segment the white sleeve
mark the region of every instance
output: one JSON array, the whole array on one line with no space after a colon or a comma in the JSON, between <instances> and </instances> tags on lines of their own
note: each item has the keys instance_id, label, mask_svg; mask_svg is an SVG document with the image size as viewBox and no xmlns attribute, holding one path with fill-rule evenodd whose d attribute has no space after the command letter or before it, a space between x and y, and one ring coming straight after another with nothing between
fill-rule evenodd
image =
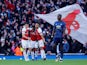
<instances>
[{"instance_id":1,"label":"white sleeve","mask_svg":"<svg viewBox=\"0 0 87 65\"><path fill-rule=\"evenodd\" d=\"M27 29L31 31L32 29L33 28L29 28Z\"/></svg>"},{"instance_id":2,"label":"white sleeve","mask_svg":"<svg viewBox=\"0 0 87 65\"><path fill-rule=\"evenodd\" d=\"M41 28L38 28L38 33L39 31L40 35L43 35L42 30Z\"/></svg>"},{"instance_id":3,"label":"white sleeve","mask_svg":"<svg viewBox=\"0 0 87 65\"><path fill-rule=\"evenodd\" d=\"M26 30L24 27L22 30L22 34L25 34Z\"/></svg>"}]
</instances>

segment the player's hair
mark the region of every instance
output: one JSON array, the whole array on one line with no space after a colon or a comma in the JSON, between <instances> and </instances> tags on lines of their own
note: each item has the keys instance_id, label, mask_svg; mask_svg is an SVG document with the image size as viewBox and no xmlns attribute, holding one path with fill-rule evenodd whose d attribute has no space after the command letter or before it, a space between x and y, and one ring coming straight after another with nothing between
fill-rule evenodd
<instances>
[{"instance_id":1,"label":"player's hair","mask_svg":"<svg viewBox=\"0 0 87 65\"><path fill-rule=\"evenodd\" d=\"M34 24L36 24L40 25L41 24L37 22Z\"/></svg>"},{"instance_id":2,"label":"player's hair","mask_svg":"<svg viewBox=\"0 0 87 65\"><path fill-rule=\"evenodd\" d=\"M28 22L25 22L24 25L29 24Z\"/></svg>"},{"instance_id":3,"label":"player's hair","mask_svg":"<svg viewBox=\"0 0 87 65\"><path fill-rule=\"evenodd\" d=\"M62 17L62 15L60 14L58 14L57 17L59 16Z\"/></svg>"},{"instance_id":4,"label":"player's hair","mask_svg":"<svg viewBox=\"0 0 87 65\"><path fill-rule=\"evenodd\" d=\"M35 26L32 26L33 30L34 32L35 30Z\"/></svg>"},{"instance_id":5,"label":"player's hair","mask_svg":"<svg viewBox=\"0 0 87 65\"><path fill-rule=\"evenodd\" d=\"M23 26L24 28L26 24L30 25L28 23L24 23Z\"/></svg>"}]
</instances>

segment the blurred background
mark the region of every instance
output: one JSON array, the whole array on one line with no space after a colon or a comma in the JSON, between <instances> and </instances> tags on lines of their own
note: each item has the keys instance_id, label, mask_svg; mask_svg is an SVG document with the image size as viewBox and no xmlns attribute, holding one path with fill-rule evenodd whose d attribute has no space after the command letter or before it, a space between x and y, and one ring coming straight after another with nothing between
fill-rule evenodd
<instances>
[{"instance_id":1,"label":"blurred background","mask_svg":"<svg viewBox=\"0 0 87 65\"><path fill-rule=\"evenodd\" d=\"M22 54L23 48L22 50L21 44L22 30L21 32L24 23L27 22L29 23L30 27L34 26L36 22L39 22L40 23L40 27L42 28L44 36L46 41L45 46L44 48L47 54L51 54L56 52L54 47L51 46L52 42L51 33L52 35L53 26L48 23L45 21L33 15L36 14L45 14L49 13L66 6L71 5L76 3L80 5L83 10L85 16L87 16L87 0L0 0L0 55L16 55L18 54L16 54L18 50L19 50L21 54L19 54L20 57ZM64 39L63 42L64 45L62 46L64 47L63 51L66 53L82 53L87 54L87 43L84 44L84 45L71 37L67 34L66 34Z\"/></svg>"}]
</instances>

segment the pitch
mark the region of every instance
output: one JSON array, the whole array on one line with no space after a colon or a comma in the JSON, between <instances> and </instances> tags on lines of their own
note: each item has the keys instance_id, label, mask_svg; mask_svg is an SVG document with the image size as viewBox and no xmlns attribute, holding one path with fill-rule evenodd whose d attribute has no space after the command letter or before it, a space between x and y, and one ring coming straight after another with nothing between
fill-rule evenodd
<instances>
[{"instance_id":1,"label":"pitch","mask_svg":"<svg viewBox=\"0 0 87 65\"><path fill-rule=\"evenodd\" d=\"M55 62L55 60L50 60L42 61L44 60L31 61L32 60L25 62L27 61L21 60L0 60L0 65L87 65L87 60L63 60L63 62Z\"/></svg>"}]
</instances>

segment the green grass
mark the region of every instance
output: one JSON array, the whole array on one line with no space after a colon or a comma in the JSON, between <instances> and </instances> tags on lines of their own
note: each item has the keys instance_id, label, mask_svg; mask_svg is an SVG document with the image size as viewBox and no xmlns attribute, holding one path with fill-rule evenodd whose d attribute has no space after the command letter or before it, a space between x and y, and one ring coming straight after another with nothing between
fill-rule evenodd
<instances>
[{"instance_id":1,"label":"green grass","mask_svg":"<svg viewBox=\"0 0 87 65\"><path fill-rule=\"evenodd\" d=\"M0 65L87 65L87 60L65 60L62 62L55 62L55 60L50 60L42 61L44 60L33 61L29 61L27 62L23 60L0 60Z\"/></svg>"}]
</instances>

